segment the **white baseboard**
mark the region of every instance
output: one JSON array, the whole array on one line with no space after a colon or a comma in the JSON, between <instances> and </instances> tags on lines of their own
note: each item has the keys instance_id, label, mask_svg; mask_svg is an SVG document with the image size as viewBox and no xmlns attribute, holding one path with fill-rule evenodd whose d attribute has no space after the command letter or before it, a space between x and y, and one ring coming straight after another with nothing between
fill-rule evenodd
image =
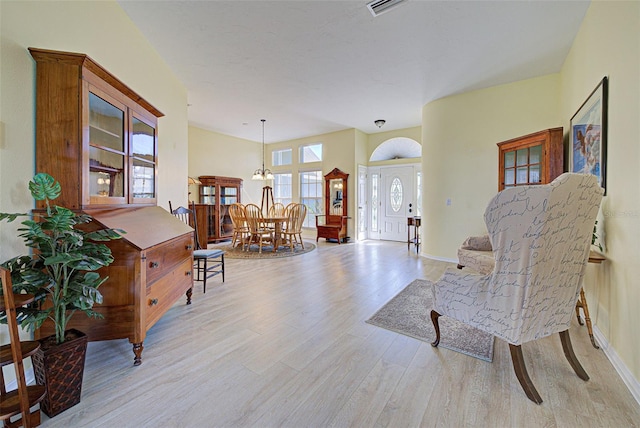
<instances>
[{"instance_id":1,"label":"white baseboard","mask_svg":"<svg viewBox=\"0 0 640 428\"><path fill-rule=\"evenodd\" d=\"M634 376L618 355L614 348L610 346L606 338L598 328L594 325L593 330L597 343L604 352L627 387L636 401L640 404L640 383Z\"/></svg>"},{"instance_id":2,"label":"white baseboard","mask_svg":"<svg viewBox=\"0 0 640 428\"><path fill-rule=\"evenodd\" d=\"M430 259L438 261L453 263L457 264L459 260L455 259L445 258L424 253L420 253L420 256Z\"/></svg>"}]
</instances>

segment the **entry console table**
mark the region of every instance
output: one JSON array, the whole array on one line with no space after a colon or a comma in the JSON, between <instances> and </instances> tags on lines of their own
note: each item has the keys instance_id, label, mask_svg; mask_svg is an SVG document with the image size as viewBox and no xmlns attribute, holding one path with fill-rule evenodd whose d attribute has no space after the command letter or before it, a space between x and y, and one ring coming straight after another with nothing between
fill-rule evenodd
<instances>
[{"instance_id":1,"label":"entry console table","mask_svg":"<svg viewBox=\"0 0 640 428\"><path fill-rule=\"evenodd\" d=\"M407 217L407 246L409 251L412 242L415 246L416 252L419 252L420 238L420 234L419 232L421 224L421 217L413 216L415 217ZM413 237L411 237L411 229L413 229Z\"/></svg>"},{"instance_id":2,"label":"entry console table","mask_svg":"<svg viewBox=\"0 0 640 428\"><path fill-rule=\"evenodd\" d=\"M85 54L28 48L36 64L36 171L48 173L61 183L62 192L55 204L92 215L94 219L89 228L117 228L126 232L123 238L105 243L112 251L114 262L98 272L109 279L99 287L105 299L93 309L105 317L100 319L77 315L71 319L68 327L82 330L91 341L127 338L133 345L134 365L140 365L145 334L185 292L189 304L191 299L194 238L194 230L157 205L157 119L164 115L130 88ZM36 333L36 337L44 337L54 332L51 323L45 323ZM39 202L35 209L45 209L44 203Z\"/></svg>"},{"instance_id":3,"label":"entry console table","mask_svg":"<svg viewBox=\"0 0 640 428\"><path fill-rule=\"evenodd\" d=\"M590 318L587 302L584 291L584 288L581 288L580 292L580 296L576 305L576 314L578 321L580 325L586 324L588 331L589 336L592 344L597 350L600 347L596 344L593 332L591 319ZM589 257L588 262L591 263L601 264L602 262L606 260L606 257L594 251L591 251ZM585 321L584 323L582 321L580 317L579 309L583 309Z\"/></svg>"}]
</instances>

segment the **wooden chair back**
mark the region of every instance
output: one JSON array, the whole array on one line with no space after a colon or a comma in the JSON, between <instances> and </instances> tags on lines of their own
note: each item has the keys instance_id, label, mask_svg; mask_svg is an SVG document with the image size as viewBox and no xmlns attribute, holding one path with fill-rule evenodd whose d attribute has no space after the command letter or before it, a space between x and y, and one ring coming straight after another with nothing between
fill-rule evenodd
<instances>
[{"instance_id":1,"label":"wooden chair back","mask_svg":"<svg viewBox=\"0 0 640 428\"><path fill-rule=\"evenodd\" d=\"M285 207L282 203L278 202L277 202L270 206L268 212L268 217L284 217L286 216L285 211Z\"/></svg>"},{"instance_id":2,"label":"wooden chair back","mask_svg":"<svg viewBox=\"0 0 640 428\"><path fill-rule=\"evenodd\" d=\"M253 233L259 233L264 227L264 218L260 207L254 204L249 204L245 206L246 222L250 232Z\"/></svg>"},{"instance_id":3,"label":"wooden chair back","mask_svg":"<svg viewBox=\"0 0 640 428\"><path fill-rule=\"evenodd\" d=\"M235 203L229 206L229 214L231 218L234 229L240 229L245 227L246 219L245 209L243 205L238 203Z\"/></svg>"},{"instance_id":4,"label":"wooden chair back","mask_svg":"<svg viewBox=\"0 0 640 428\"><path fill-rule=\"evenodd\" d=\"M287 224L287 232L294 233L301 233L303 224L307 213L307 209L306 205L302 204L295 204L288 209Z\"/></svg>"},{"instance_id":5,"label":"wooden chair back","mask_svg":"<svg viewBox=\"0 0 640 428\"><path fill-rule=\"evenodd\" d=\"M197 223L195 207L195 203L193 201L191 209L181 206L172 211L171 201L169 203L170 209L172 214L177 218L194 229L194 239L196 250L204 248L200 244L198 237Z\"/></svg>"}]
</instances>

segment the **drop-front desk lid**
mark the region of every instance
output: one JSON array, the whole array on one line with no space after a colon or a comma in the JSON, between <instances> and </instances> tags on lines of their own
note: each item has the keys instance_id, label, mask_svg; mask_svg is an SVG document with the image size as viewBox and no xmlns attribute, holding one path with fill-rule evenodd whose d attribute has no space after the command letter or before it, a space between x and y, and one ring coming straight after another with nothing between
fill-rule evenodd
<instances>
[{"instance_id":1,"label":"drop-front desk lid","mask_svg":"<svg viewBox=\"0 0 640 428\"><path fill-rule=\"evenodd\" d=\"M122 238L140 250L146 249L193 231L193 229L161 207L155 206L146 207L135 207L104 209L94 209L84 210L87 214L91 215L95 221L107 228L121 229L127 232Z\"/></svg>"}]
</instances>

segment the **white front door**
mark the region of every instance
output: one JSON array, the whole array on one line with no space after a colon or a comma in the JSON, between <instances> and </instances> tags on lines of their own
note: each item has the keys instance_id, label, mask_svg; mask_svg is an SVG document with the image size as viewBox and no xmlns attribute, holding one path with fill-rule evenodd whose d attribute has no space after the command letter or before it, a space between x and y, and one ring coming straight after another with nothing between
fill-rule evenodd
<instances>
[{"instance_id":1,"label":"white front door","mask_svg":"<svg viewBox=\"0 0 640 428\"><path fill-rule=\"evenodd\" d=\"M414 178L415 174L413 166L404 166L400 167L395 167L381 168L381 200L380 207L381 209L379 226L380 234L379 239L405 242L407 239L407 218L416 215L416 204L414 188Z\"/></svg>"}]
</instances>

